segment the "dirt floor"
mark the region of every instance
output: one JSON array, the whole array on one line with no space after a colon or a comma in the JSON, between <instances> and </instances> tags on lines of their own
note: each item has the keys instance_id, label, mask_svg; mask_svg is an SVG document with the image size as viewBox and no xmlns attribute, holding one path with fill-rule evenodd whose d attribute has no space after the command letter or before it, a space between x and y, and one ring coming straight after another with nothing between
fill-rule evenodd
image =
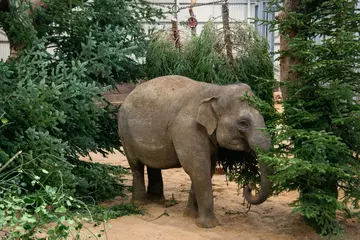
<instances>
[{"instance_id":1,"label":"dirt floor","mask_svg":"<svg viewBox=\"0 0 360 240\"><path fill-rule=\"evenodd\" d=\"M193 220L182 215L186 205L190 184L190 180L187 174L181 169L176 169L164 170L163 173L165 196L168 200L173 197L179 204L169 207L162 205L150 204L145 206L146 212L144 216L138 215L121 217L116 219L111 220L109 225L106 225L106 238L113 240L117 239L125 240L129 239L134 240L153 240L157 239L166 240L183 240L187 239L196 240L210 239L215 240L219 239L254 240L314 240L321 239L312 229L303 223L300 217L291 213L291 208L287 205L298 197L296 192L284 193L276 197L272 197L260 206L252 206L250 211L246 214L247 208L242 205L243 200L242 196L237 194L237 185L233 183L227 183L224 175L215 175L213 179L213 185L215 208L215 213L221 224L222 225L212 229L202 229L196 226ZM360 240L360 225L357 220L351 219L344 222L345 228L345 233L342 239L351 240ZM107 159L97 155L93 155L93 160L102 163L120 165L128 167L127 159L120 153L110 155ZM128 193L128 198L118 198L113 201L109 201L103 204L108 206L130 201L131 193ZM104 226L97 227L88 227L93 231L100 231ZM127 175L126 185L131 185L131 175ZM169 216L161 215L166 211Z\"/></svg>"}]
</instances>

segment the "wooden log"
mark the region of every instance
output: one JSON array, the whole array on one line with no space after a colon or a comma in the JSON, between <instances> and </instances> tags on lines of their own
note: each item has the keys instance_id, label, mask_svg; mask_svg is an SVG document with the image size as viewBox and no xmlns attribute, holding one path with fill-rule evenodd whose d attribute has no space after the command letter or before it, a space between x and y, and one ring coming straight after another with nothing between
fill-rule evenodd
<instances>
[{"instance_id":1,"label":"wooden log","mask_svg":"<svg viewBox=\"0 0 360 240\"><path fill-rule=\"evenodd\" d=\"M229 12L228 1L226 0L224 4L222 4L222 18L223 24L224 40L225 44L226 54L228 58L230 64L232 67L234 62L233 51L233 44L231 39L231 35L229 19Z\"/></svg>"},{"instance_id":2,"label":"wooden log","mask_svg":"<svg viewBox=\"0 0 360 240\"><path fill-rule=\"evenodd\" d=\"M179 49L181 48L180 40L180 37L178 27L178 23L176 19L172 19L171 21L172 25L173 41L174 39L175 47Z\"/></svg>"}]
</instances>

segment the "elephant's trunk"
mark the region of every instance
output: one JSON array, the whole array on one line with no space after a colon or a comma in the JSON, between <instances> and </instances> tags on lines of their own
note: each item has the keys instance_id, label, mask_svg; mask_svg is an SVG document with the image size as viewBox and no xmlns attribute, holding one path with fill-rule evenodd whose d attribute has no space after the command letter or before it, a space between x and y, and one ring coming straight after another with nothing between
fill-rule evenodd
<instances>
[{"instance_id":1,"label":"elephant's trunk","mask_svg":"<svg viewBox=\"0 0 360 240\"><path fill-rule=\"evenodd\" d=\"M260 189L258 193L254 195L252 194L252 190L254 190L254 187L250 184L244 187L244 196L247 201L251 204L256 205L258 205L266 201L269 196L271 192L271 184L268 178L268 174L270 173L270 168L265 165L264 163L260 162L259 163L259 168L261 176ZM270 139L268 135L264 132L260 130L257 130L253 136L254 137L249 139L249 145L255 152L257 147L258 148L265 151L268 151L270 147Z\"/></svg>"},{"instance_id":2,"label":"elephant's trunk","mask_svg":"<svg viewBox=\"0 0 360 240\"><path fill-rule=\"evenodd\" d=\"M262 163L259 163L260 167L261 180L260 187L260 191L256 194L254 195L250 192L254 189L253 188L250 184L244 187L244 196L247 202L254 205L258 205L266 201L270 194L271 189L271 185L269 180L268 177L268 169L266 165Z\"/></svg>"}]
</instances>

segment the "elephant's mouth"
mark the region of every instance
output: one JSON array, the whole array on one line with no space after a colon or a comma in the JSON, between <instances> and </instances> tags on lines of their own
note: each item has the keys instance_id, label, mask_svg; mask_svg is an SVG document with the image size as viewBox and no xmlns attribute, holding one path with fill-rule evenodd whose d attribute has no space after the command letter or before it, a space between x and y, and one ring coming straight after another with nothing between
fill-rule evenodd
<instances>
[{"instance_id":1,"label":"elephant's mouth","mask_svg":"<svg viewBox=\"0 0 360 240\"><path fill-rule=\"evenodd\" d=\"M230 150L237 151L249 152L253 150L251 148L247 141L243 138L239 138L241 139L237 139L231 140L228 144L227 143L225 148Z\"/></svg>"}]
</instances>

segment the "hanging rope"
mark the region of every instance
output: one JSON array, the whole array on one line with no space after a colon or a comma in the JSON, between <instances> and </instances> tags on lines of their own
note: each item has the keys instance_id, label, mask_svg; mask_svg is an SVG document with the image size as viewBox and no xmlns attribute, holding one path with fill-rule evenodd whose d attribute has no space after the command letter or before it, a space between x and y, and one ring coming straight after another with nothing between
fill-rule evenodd
<instances>
[{"instance_id":1,"label":"hanging rope","mask_svg":"<svg viewBox=\"0 0 360 240\"><path fill-rule=\"evenodd\" d=\"M218 0L216 1L215 1L207 3L201 3L195 4L189 7L180 7L179 9L181 10L193 7L197 7L201 6L210 5L223 2L226 0Z\"/></svg>"}]
</instances>

